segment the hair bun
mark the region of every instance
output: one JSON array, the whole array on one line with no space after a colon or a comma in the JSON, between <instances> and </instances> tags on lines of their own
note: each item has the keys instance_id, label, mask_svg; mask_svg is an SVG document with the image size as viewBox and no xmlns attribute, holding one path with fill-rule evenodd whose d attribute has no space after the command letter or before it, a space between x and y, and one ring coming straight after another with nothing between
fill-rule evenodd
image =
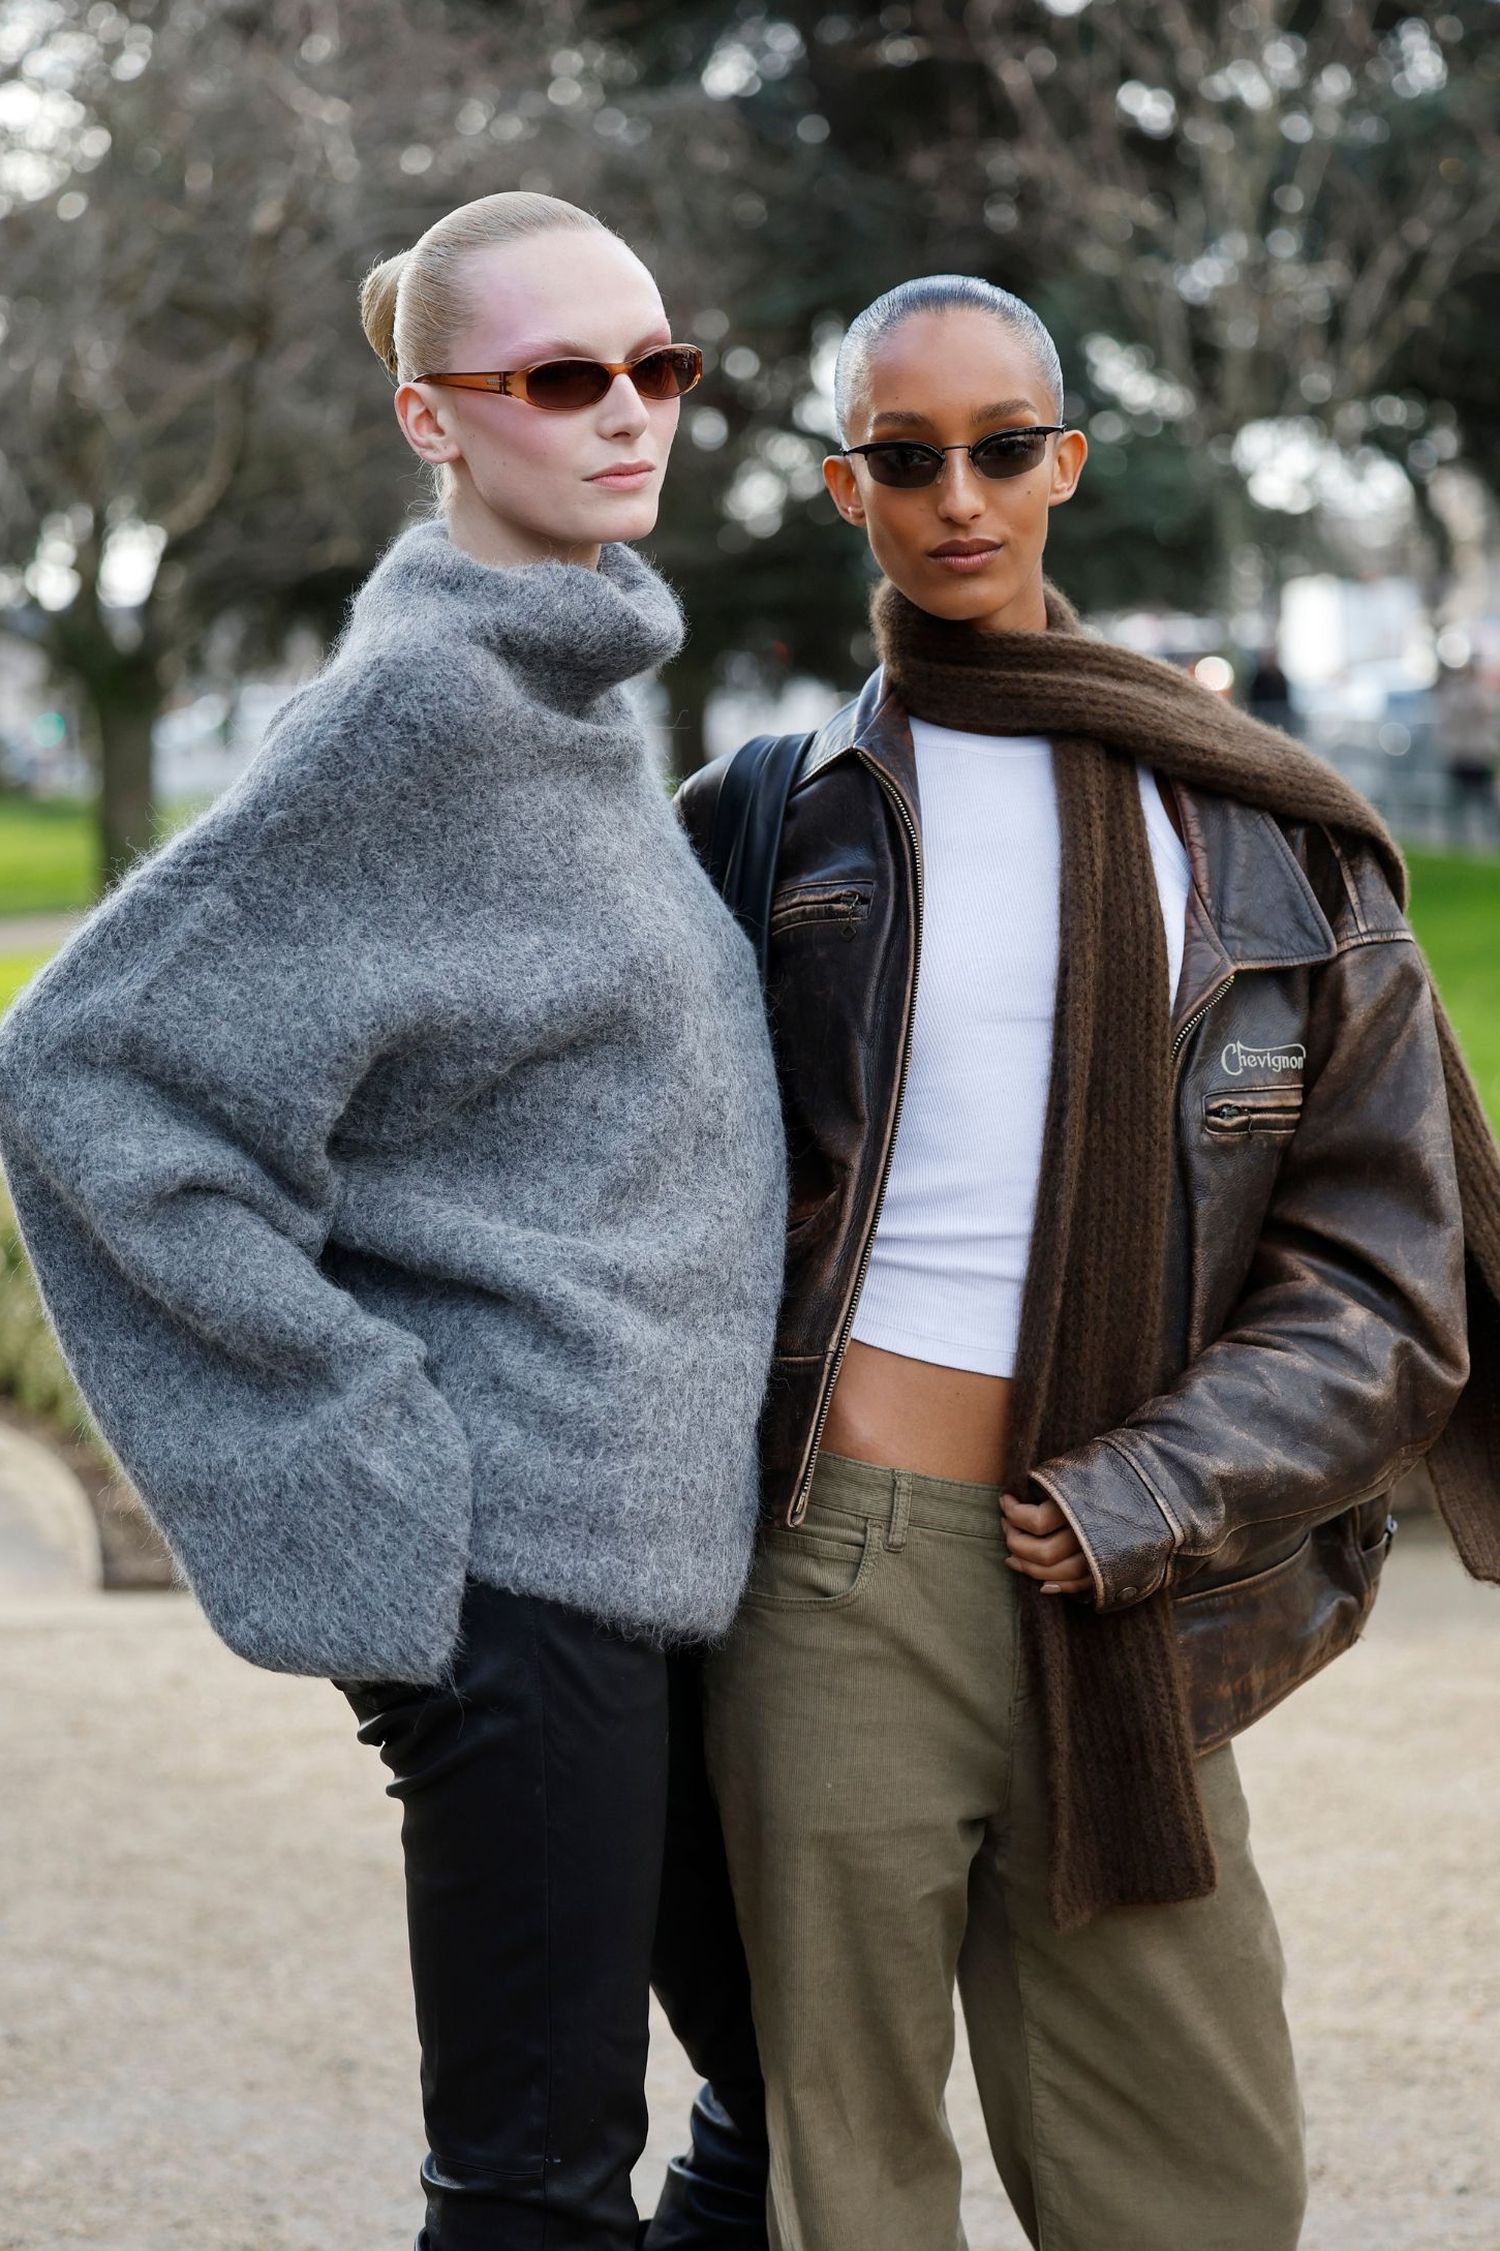
<instances>
[{"instance_id":1,"label":"hair bun","mask_svg":"<svg viewBox=\"0 0 1500 2251\"><path fill-rule=\"evenodd\" d=\"M370 345L393 378L399 378L400 370L395 336L398 284L409 253L404 251L384 259L369 270L361 285L359 303L363 328Z\"/></svg>"}]
</instances>

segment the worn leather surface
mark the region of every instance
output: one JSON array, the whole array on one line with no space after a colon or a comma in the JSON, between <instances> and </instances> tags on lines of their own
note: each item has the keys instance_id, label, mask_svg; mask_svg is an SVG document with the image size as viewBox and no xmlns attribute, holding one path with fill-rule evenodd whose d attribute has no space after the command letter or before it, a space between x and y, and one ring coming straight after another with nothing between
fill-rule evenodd
<instances>
[{"instance_id":1,"label":"worn leather surface","mask_svg":"<svg viewBox=\"0 0 1500 2251\"><path fill-rule=\"evenodd\" d=\"M1383 876L1363 848L1214 795L1170 784L1193 875L1183 969L1173 1008L1178 1164L1165 1274L1173 1383L1116 1430L1042 1467L1037 1479L1076 1525L1101 1607L1124 1606L1167 1584L1176 1596L1197 1734L1204 1747L1237 1732L1358 1636L1374 1595L1390 1488L1437 1437L1467 1375L1461 1233L1445 1092L1424 969ZM771 917L767 992L789 1145L791 1194L785 1287L762 1434L766 1508L773 1521L794 1522L878 1208L918 970L920 811L909 726L878 672L813 741L788 805ZM722 761L685 783L678 805L701 855L710 832Z\"/></svg>"}]
</instances>

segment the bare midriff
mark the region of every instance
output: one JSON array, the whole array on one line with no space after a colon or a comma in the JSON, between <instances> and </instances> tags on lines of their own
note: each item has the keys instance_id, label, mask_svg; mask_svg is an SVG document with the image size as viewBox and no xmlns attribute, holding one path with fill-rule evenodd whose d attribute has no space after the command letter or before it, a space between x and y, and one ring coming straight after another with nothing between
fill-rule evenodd
<instances>
[{"instance_id":1,"label":"bare midriff","mask_svg":"<svg viewBox=\"0 0 1500 2251\"><path fill-rule=\"evenodd\" d=\"M824 1425L822 1448L844 1457L924 1475L983 1483L1002 1482L1009 1434L1011 1379L941 1366L897 1354L850 1339Z\"/></svg>"}]
</instances>

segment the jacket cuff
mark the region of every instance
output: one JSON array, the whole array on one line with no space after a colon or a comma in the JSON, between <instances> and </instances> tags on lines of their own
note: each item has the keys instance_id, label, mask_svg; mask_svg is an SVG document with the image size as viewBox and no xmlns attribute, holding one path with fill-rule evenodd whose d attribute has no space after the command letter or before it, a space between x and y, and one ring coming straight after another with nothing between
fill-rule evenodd
<instances>
[{"instance_id":1,"label":"jacket cuff","mask_svg":"<svg viewBox=\"0 0 1500 2251\"><path fill-rule=\"evenodd\" d=\"M1097 1609L1113 1610L1144 1600L1164 1586L1183 1533L1126 1451L1105 1436L1031 1472L1030 1483L1056 1503L1066 1517L1090 1566Z\"/></svg>"}]
</instances>

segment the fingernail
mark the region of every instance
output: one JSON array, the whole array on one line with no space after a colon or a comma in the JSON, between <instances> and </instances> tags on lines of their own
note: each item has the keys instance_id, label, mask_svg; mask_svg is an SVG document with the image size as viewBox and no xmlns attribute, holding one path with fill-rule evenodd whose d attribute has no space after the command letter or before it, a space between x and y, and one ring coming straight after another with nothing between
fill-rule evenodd
<instances>
[{"instance_id":1,"label":"fingernail","mask_svg":"<svg viewBox=\"0 0 1500 2251\"><path fill-rule=\"evenodd\" d=\"M1055 1583L1042 1583L1041 1592L1045 1594L1060 1594L1065 1591L1061 1586Z\"/></svg>"}]
</instances>

